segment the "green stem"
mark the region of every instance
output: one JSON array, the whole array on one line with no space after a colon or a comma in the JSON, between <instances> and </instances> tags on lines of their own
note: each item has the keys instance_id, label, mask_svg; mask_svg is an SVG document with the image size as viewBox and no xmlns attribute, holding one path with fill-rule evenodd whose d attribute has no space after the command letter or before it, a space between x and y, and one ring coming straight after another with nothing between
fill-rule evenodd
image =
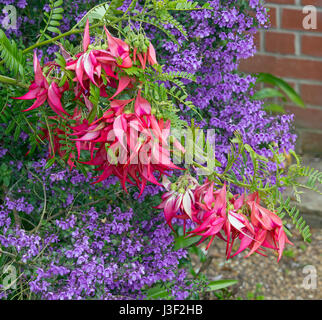
<instances>
[{"instance_id":1,"label":"green stem","mask_svg":"<svg viewBox=\"0 0 322 320\"><path fill-rule=\"evenodd\" d=\"M7 84L12 85L18 86L22 88L29 88L29 86L28 85L21 82L16 79L1 75L0 76L0 82L3 83Z\"/></svg>"},{"instance_id":2,"label":"green stem","mask_svg":"<svg viewBox=\"0 0 322 320\"><path fill-rule=\"evenodd\" d=\"M252 185L251 184L247 184L237 181L235 181L226 176L226 174L220 174L212 170L205 167L194 161L193 160L193 165L203 169L209 172L209 176L218 177L218 178L231 183L237 186L248 189L251 189ZM275 186L272 186L268 188L258 188L257 190L259 191L266 192L270 190L275 188Z\"/></svg>"},{"instance_id":3,"label":"green stem","mask_svg":"<svg viewBox=\"0 0 322 320\"><path fill-rule=\"evenodd\" d=\"M48 121L47 115L44 112L44 117L47 128L49 134L51 149L52 149L51 152L53 157L55 157L55 153L53 139L52 134Z\"/></svg>"},{"instance_id":4,"label":"green stem","mask_svg":"<svg viewBox=\"0 0 322 320\"><path fill-rule=\"evenodd\" d=\"M23 50L23 53L26 53L38 47L46 45L54 42L60 39L68 36L74 34L76 34L84 32L84 29L73 29L69 31L59 35L53 38L37 43ZM90 25L90 29L91 29L105 25L102 23L98 23L91 26Z\"/></svg>"},{"instance_id":5,"label":"green stem","mask_svg":"<svg viewBox=\"0 0 322 320\"><path fill-rule=\"evenodd\" d=\"M67 32L66 32L55 37L41 42L35 44L23 50L23 53L26 53L38 47L42 46L47 45L67 36L84 32L84 31L83 27L82 29L72 29ZM105 24L106 23L99 22L89 27L89 29L91 29L104 26ZM110 22L113 23L118 23L116 22L126 19L122 17L121 18L117 18Z\"/></svg>"}]
</instances>

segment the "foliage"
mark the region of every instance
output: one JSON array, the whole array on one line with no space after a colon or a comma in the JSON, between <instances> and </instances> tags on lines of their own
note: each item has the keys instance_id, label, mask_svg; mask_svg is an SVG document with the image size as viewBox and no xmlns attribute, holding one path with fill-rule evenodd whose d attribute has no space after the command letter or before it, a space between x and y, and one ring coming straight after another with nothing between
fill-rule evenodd
<instances>
[{"instance_id":1,"label":"foliage","mask_svg":"<svg viewBox=\"0 0 322 320\"><path fill-rule=\"evenodd\" d=\"M263 83L271 85L278 88L263 87L264 88L255 92L252 98L256 100L260 100L270 98L281 98L283 102L287 102L286 96L297 106L305 108L305 106L303 101L293 88L282 79L278 78L273 75L266 73L260 73L257 78L257 84ZM285 110L283 106L275 103L268 103L264 105L264 109L268 111L285 113Z\"/></svg>"},{"instance_id":2,"label":"foliage","mask_svg":"<svg viewBox=\"0 0 322 320\"><path fill-rule=\"evenodd\" d=\"M28 298L63 299L80 298L199 299L205 291L221 290L225 297L226 287L235 284L235 280L208 281L201 270L194 270L187 252L196 253L205 269L210 262L203 249L195 245L210 238L209 246L216 236L221 236L227 243L227 257L229 259L234 240L252 238L248 251L259 253L267 245L261 234L281 256L290 231L286 228L284 218L288 215L306 241L310 241L310 231L298 209L290 207L290 200L283 197L282 190L291 186L299 202L302 188L317 191L322 178L320 171L302 167L299 157L291 150L292 137L281 123L289 123L289 118L267 116L259 99L277 97L288 98L301 107L304 103L291 87L282 80L268 74L261 74L257 80L277 86L279 90L266 88L255 93L249 88L254 79L235 73L239 59L247 57L250 51L245 42L250 39L248 26L257 24L244 13L256 9L256 19L260 22L266 19L259 2L180 1L128 1L114 0L94 5L68 30L62 31L66 8L63 1L49 2L49 12L45 11L37 41L24 48L19 38L10 41L4 32L0 32L1 70L1 128L0 170L3 189L1 209L1 266L12 263L19 271L18 289L3 294L8 298ZM113 156L113 146L123 144L116 133L114 143L107 143L105 133L116 127L125 133L138 123L144 124L136 131L154 128L158 140L156 145L163 148L161 130L168 125L179 131L187 130L188 134L177 139L171 133L169 146L162 151L168 155L185 155L184 146L191 144L198 157L188 164L184 163L185 175L175 171L171 163L159 163L146 171L142 162L130 172L125 165L114 164L107 156ZM202 136L202 127L214 127L219 140L215 153L210 140ZM88 164L97 165L101 176L95 177L100 184L90 184L94 174ZM169 227L176 220L174 235L156 212L162 208ZM44 146L49 147L44 159L34 163L31 158L44 151ZM239 118L246 109L228 109L241 106L251 109L244 118ZM287 167L287 159L294 156L296 164ZM269 224L262 223L258 213L265 214ZM40 64L38 54L42 49L44 64ZM297 182L300 177L307 177L307 183ZM98 278L100 267L107 273ZM83 33L83 44L75 40ZM146 141L138 139L139 150ZM37 99L32 108L27 100ZM83 273L90 279L90 284L84 280ZM197 169L202 169L205 175L198 175ZM33 79L26 97L26 88ZM221 229L213 228L221 222Z\"/></svg>"}]
</instances>

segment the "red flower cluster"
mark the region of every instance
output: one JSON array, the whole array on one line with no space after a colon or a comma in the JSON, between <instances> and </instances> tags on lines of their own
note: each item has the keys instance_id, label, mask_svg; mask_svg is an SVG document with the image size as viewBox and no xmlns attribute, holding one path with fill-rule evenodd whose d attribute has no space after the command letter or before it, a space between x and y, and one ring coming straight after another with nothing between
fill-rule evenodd
<instances>
[{"instance_id":1,"label":"red flower cluster","mask_svg":"<svg viewBox=\"0 0 322 320\"><path fill-rule=\"evenodd\" d=\"M84 124L74 127L74 135L79 136L75 140L82 143L89 143L92 155L96 145L99 145L94 157L89 161L83 163L91 165L99 166L97 170L104 170L95 183L97 183L107 178L111 175L115 175L119 178L124 189L126 190L125 182L138 185L141 195L148 181L154 184L161 185L157 180L154 173L159 171L159 179L167 170L180 169L170 161L170 153L168 148L167 139L170 132L170 121L157 120L151 113L151 107L147 100L141 97L139 92L135 102L135 113L124 113L123 108L132 100L114 100L111 104L111 109L104 113L104 115L85 128ZM80 152L82 145L79 145L78 152Z\"/></svg>"},{"instance_id":2,"label":"red flower cluster","mask_svg":"<svg viewBox=\"0 0 322 320\"><path fill-rule=\"evenodd\" d=\"M227 242L226 251L226 255L227 259L236 255L248 248L250 250L246 258L255 252L264 255L265 247L278 251L278 261L280 260L286 243L292 244L288 239L283 229L283 224L280 218L274 213L261 206L258 193L254 193L246 197L237 195L227 195L226 187L225 183L221 189L214 191L214 182L207 181L204 185L198 186L194 183L189 185L185 190L177 191L172 190L166 193L162 196L163 202L156 208L163 209L167 223L172 227L171 222L172 218L185 219L190 219L198 226L193 230L188 232L191 235L202 237L199 243L201 243L210 237L207 250L216 236ZM231 257L231 253L234 242L238 237L240 240L240 247Z\"/></svg>"},{"instance_id":3,"label":"red flower cluster","mask_svg":"<svg viewBox=\"0 0 322 320\"><path fill-rule=\"evenodd\" d=\"M112 175L116 175L120 179L122 186L126 191L126 182L137 185L142 193L147 182L159 184L158 180L169 170L180 169L171 162L167 139L170 133L170 121L156 118L151 112L151 105L141 94L141 83L134 77L127 76L124 70L133 66L145 69L147 62L151 65L157 64L155 51L151 42L145 51L137 48L131 49L127 43L120 39L113 37L104 26L107 43L107 48L97 47L90 45L89 22L87 21L84 33L83 44L83 52L78 53L74 59L64 50L63 54L66 61L65 72L74 74L73 81L69 84L67 80L61 87L57 84L59 79L52 77L53 69L60 66L52 62L48 65L44 74L35 52L34 57L34 65L35 79L29 87L29 92L18 98L23 100L36 99L35 103L29 108L23 111L29 111L38 108L47 101L50 106L57 115L48 119L52 120L61 118L67 121L65 125L55 126L50 124L50 131L44 129L42 139L48 140L52 139L50 149L51 155L55 154L66 158L71 168L75 166L76 157L79 162L81 150L90 151L91 159L83 164L98 166L97 170L102 172L95 183L102 181ZM99 87L99 95L104 98L108 98L110 107L101 117L89 123L76 105L72 116L64 110L62 103L62 94L73 86L74 101L79 101L86 106L85 112L89 115L92 110L93 106L89 98L92 85ZM69 141L74 143L67 156L66 150L61 143L61 135L70 137ZM124 100L116 99L120 94L125 93L136 95L131 99ZM133 108L125 110L133 100Z\"/></svg>"},{"instance_id":4,"label":"red flower cluster","mask_svg":"<svg viewBox=\"0 0 322 320\"><path fill-rule=\"evenodd\" d=\"M46 64L45 66L47 69L46 76L44 76L43 72L36 54L34 51L34 69L35 77L34 81L30 84L29 90L26 94L20 97L13 97L13 99L27 100L31 100L36 99L32 106L23 111L30 111L39 107L47 101L52 110L59 115L62 116L62 113L69 115L63 108L61 102L61 98L63 93L69 89L69 83L67 82L60 88L54 80L49 84L47 78L47 77L55 67L59 66L52 62Z\"/></svg>"}]
</instances>

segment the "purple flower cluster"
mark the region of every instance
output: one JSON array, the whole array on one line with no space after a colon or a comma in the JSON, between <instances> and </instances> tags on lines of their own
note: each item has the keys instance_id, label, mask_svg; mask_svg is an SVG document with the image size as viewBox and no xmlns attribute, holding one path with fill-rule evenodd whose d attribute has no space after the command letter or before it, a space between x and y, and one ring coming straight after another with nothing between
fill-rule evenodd
<instances>
[{"instance_id":1,"label":"purple flower cluster","mask_svg":"<svg viewBox=\"0 0 322 320\"><path fill-rule=\"evenodd\" d=\"M51 299L142 299L146 297L148 289L157 284L162 284L166 286L169 292L169 296L178 299L188 298L193 284L186 281L186 272L178 267L180 259L186 256L186 251L182 249L175 251L173 247L174 239L169 228L165 225L163 216L159 215L149 221L137 221L133 219L133 213L132 208L125 212L121 212L120 208L109 208L104 212L97 212L93 207L86 212L55 221L47 231L46 237L28 233L20 228L10 229L9 209L0 206L0 222L2 229L0 240L1 245L6 248L14 247L21 256L21 261L26 264L25 268L31 275L29 281L30 290L35 298Z\"/></svg>"},{"instance_id":2,"label":"purple flower cluster","mask_svg":"<svg viewBox=\"0 0 322 320\"><path fill-rule=\"evenodd\" d=\"M30 214L34 209L33 205L27 202L26 202L24 197L22 197L16 200L12 200L8 197L5 198L5 203L6 207L10 210L15 210L18 212L25 212L26 214Z\"/></svg>"},{"instance_id":3,"label":"purple flower cluster","mask_svg":"<svg viewBox=\"0 0 322 320\"><path fill-rule=\"evenodd\" d=\"M43 240L38 234L34 234L30 233L23 229L19 227L11 217L11 214L14 209L12 206L0 205L0 241L1 247L8 250L13 249L13 252L17 252L17 260L23 263L27 263L29 262L38 255L39 255L43 248L50 243L56 241L54 234Z\"/></svg>"},{"instance_id":4,"label":"purple flower cluster","mask_svg":"<svg viewBox=\"0 0 322 320\"><path fill-rule=\"evenodd\" d=\"M106 188L111 188L116 183L116 179L111 178L102 185L90 185L91 175L87 177L75 170L62 170L55 165L45 170L46 159L28 163L27 179L22 183L18 180L15 186L0 207L0 245L14 260L23 266L22 280L27 284L33 298L38 299L142 299L147 297L149 289L155 285L165 287L170 297L177 299L186 299L192 294L191 288L199 284L187 280L187 273L179 264L181 259L186 257L187 253L184 249L175 250L173 233L164 221L163 213L151 217L151 206L148 220L144 219L127 206L126 210L108 205L108 199L86 210L70 206L76 204L81 207L94 197L106 196ZM47 205L46 218L35 232L44 206L40 191L44 186L47 196ZM0 288L1 297L7 298L8 290L3 293ZM160 188L156 188L149 193L158 194ZM26 220L33 223L32 228L26 224ZM57 218L50 217L57 214ZM19 174L23 174L24 168Z\"/></svg>"},{"instance_id":5,"label":"purple flower cluster","mask_svg":"<svg viewBox=\"0 0 322 320\"><path fill-rule=\"evenodd\" d=\"M236 130L240 132L245 142L251 145L255 151L264 156L271 157L270 145L283 152L294 148L296 135L292 133L293 115L272 116L263 111L263 101L255 101L251 99L255 77L237 72L239 62L254 55L256 51L253 37L258 27L266 27L268 23L266 11L261 0L249 0L249 9L255 13L251 16L248 11L240 8L237 0L215 0L209 2L213 9L196 11L184 15L184 19L180 20L185 26L189 36L188 42L177 30L173 29L173 33L183 45L180 51L174 43L159 37L157 40L159 52L163 50L162 56L168 71L184 71L196 75L198 84L191 84L187 87L191 91L190 99L201 111L204 119L197 120L199 126L204 129L211 128L216 129L216 155L219 161L225 165L227 154L230 150L230 141ZM187 110L185 106L180 106L184 112L182 118L190 122L191 117L198 119L196 115ZM273 171L275 164L271 163L269 168ZM237 174L240 168L236 166L235 173ZM249 161L248 168L252 167Z\"/></svg>"},{"instance_id":6,"label":"purple flower cluster","mask_svg":"<svg viewBox=\"0 0 322 320\"><path fill-rule=\"evenodd\" d=\"M164 225L162 216L158 216L149 221L133 221L133 211L122 212L119 208L112 209L110 206L106 211L99 213L93 208L77 217L73 216L56 222L59 229L63 231L60 237L65 237L63 246L56 245L55 252L61 253L56 256L50 254L51 263L44 269L38 268L36 278L30 284L32 291L39 294L46 299L82 299L88 297L103 299L119 298L123 299L144 298L146 289L159 282L166 283L175 283L176 287L171 294L177 298L182 297L183 293L188 291L190 287L185 284L186 273L181 270L178 276L178 268L179 260L187 254L184 250L173 251L173 237L170 230Z\"/></svg>"}]
</instances>

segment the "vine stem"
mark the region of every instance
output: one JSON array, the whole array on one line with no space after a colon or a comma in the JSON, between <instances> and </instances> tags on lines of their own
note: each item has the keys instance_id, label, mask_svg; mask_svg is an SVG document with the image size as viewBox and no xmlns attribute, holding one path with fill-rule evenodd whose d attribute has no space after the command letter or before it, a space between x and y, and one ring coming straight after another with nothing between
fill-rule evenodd
<instances>
[{"instance_id":1,"label":"vine stem","mask_svg":"<svg viewBox=\"0 0 322 320\"><path fill-rule=\"evenodd\" d=\"M23 50L23 52L24 54L38 47L46 45L54 42L60 39L68 36L74 34L76 34L84 32L84 29L73 29L66 32L55 37L35 44ZM90 25L90 29L101 26L103 26L103 24L102 23L98 23L91 26Z\"/></svg>"},{"instance_id":2,"label":"vine stem","mask_svg":"<svg viewBox=\"0 0 322 320\"><path fill-rule=\"evenodd\" d=\"M54 42L60 39L68 36L74 34L76 34L84 32L84 29L72 29L68 31L53 38L37 43L27 48L22 51L23 53L27 53L32 50L38 47L46 45ZM100 22L88 27L91 29L104 26L106 24L102 22ZM125 17L120 17L122 18L117 18L112 21L111 22L111 23L115 23L121 21L125 19Z\"/></svg>"},{"instance_id":3,"label":"vine stem","mask_svg":"<svg viewBox=\"0 0 322 320\"><path fill-rule=\"evenodd\" d=\"M44 204L40 219L38 225L33 229L32 229L31 233L36 233L39 229L40 228L46 212L47 204L47 198L45 185L37 175L33 173L29 170L28 171L32 176L36 178L42 185L43 191L44 200Z\"/></svg>"},{"instance_id":4,"label":"vine stem","mask_svg":"<svg viewBox=\"0 0 322 320\"><path fill-rule=\"evenodd\" d=\"M47 115L44 112L44 117L46 125L48 130L50 140L51 150L52 148L51 152L54 158L55 156L55 152L53 140L52 134L48 121Z\"/></svg>"}]
</instances>

